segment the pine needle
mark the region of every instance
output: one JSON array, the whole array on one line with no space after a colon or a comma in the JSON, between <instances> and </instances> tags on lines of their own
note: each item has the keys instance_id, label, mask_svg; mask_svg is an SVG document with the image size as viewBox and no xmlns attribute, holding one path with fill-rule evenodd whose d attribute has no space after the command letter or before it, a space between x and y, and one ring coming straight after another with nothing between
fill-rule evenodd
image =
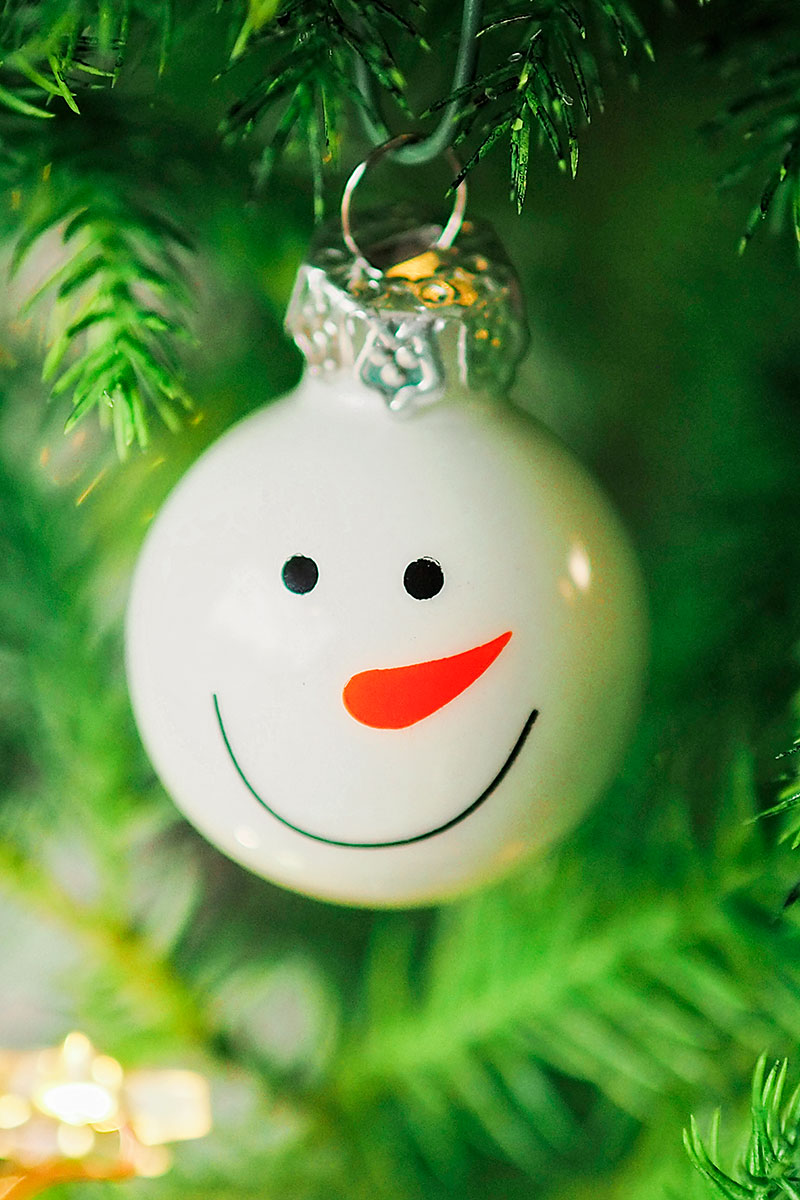
<instances>
[{"instance_id":1,"label":"pine needle","mask_svg":"<svg viewBox=\"0 0 800 1200\"><path fill-rule=\"evenodd\" d=\"M43 379L50 384L53 397L70 396L72 410L66 422L67 432L92 412L98 412L102 423L111 428L119 457L124 458L132 444L147 447L153 414L174 431L192 404L182 382L175 343L188 339L187 313L190 305L184 258L190 245L176 225L128 194L120 182L101 178L74 184L69 173L56 168L34 195L16 244L13 265L17 272L46 233L60 227L65 257L27 299L27 308L49 302L50 343L43 367Z\"/></svg>"},{"instance_id":2,"label":"pine needle","mask_svg":"<svg viewBox=\"0 0 800 1200\"><path fill-rule=\"evenodd\" d=\"M114 81L132 20L153 27L160 45L159 68L163 71L168 50L172 20L172 0L136 0L123 4L102 0L44 0L36 5L19 0L7 0L0 11L0 105L24 116L55 116L59 102L78 116L80 111L76 94L80 89Z\"/></svg>"},{"instance_id":3,"label":"pine needle","mask_svg":"<svg viewBox=\"0 0 800 1200\"><path fill-rule=\"evenodd\" d=\"M286 152L303 147L311 163L316 216L323 212L323 168L337 163L344 105L348 102L363 110L368 103L354 81L353 58L358 57L379 86L407 111L404 78L383 29L387 25L407 36L417 36L414 26L397 5L381 0L280 0L249 0L247 15L234 40L231 58L235 62L247 54L262 63L262 77L230 108L220 130L227 139L238 139L266 126L266 142L256 173L258 183L265 184L276 161Z\"/></svg>"},{"instance_id":4,"label":"pine needle","mask_svg":"<svg viewBox=\"0 0 800 1200\"><path fill-rule=\"evenodd\" d=\"M483 44L494 34L503 42L512 30L518 34L517 45L506 58L479 75L474 82L430 106L429 114L458 101L457 141L463 141L477 128L478 148L471 154L456 184L508 133L511 152L511 197L519 212L523 208L530 165L531 134L538 134L539 143L548 145L560 169L575 177L578 165L577 114L588 123L594 109L601 111L603 100L599 84L600 64L610 58L613 50L626 56L634 44L652 59L652 48L637 17L626 4L612 4L602 0L585 0L580 9L554 0L541 3L514 5L521 10L509 13L507 4L490 15L479 35Z\"/></svg>"},{"instance_id":5,"label":"pine needle","mask_svg":"<svg viewBox=\"0 0 800 1200\"><path fill-rule=\"evenodd\" d=\"M342 1047L336 1076L343 1105L361 1107L396 1102L399 1123L424 1157L441 1154L424 1134L435 1113L446 1113L465 1137L529 1171L545 1153L567 1154L579 1127L578 1115L563 1098L563 1079L590 1081L597 1093L642 1122L647 1120L656 1098L713 1073L723 1046L730 1057L734 1044L749 1047L751 1013L764 1011L759 997L778 986L756 966L749 978L742 965L748 961L754 929L745 916L752 902L745 896L739 916L730 900L721 919L717 877L647 899L606 895L608 876L594 893L584 862L570 866L568 858L538 882L493 891L444 913L418 987L410 989L407 981L415 976L413 946L383 936L376 946L368 978L368 1003L364 1020ZM782 987L760 1036L790 1036L800 1008ZM784 931L774 930L774 952L779 953ZM523 1124L527 1130L523 1144L517 1132ZM756 918L763 946L764 924Z\"/></svg>"},{"instance_id":6,"label":"pine needle","mask_svg":"<svg viewBox=\"0 0 800 1200\"><path fill-rule=\"evenodd\" d=\"M773 1064L767 1073L767 1057L765 1053L758 1061L753 1075L751 1105L751 1130L748 1143L735 1174L724 1171L717 1163L718 1153L713 1142L710 1152L705 1146L695 1119L691 1117L689 1129L684 1131L684 1142L691 1162L709 1184L711 1195L724 1197L728 1200L800 1200L800 1087L784 1103L784 1092L788 1068L786 1059Z\"/></svg>"},{"instance_id":7,"label":"pine needle","mask_svg":"<svg viewBox=\"0 0 800 1200\"><path fill-rule=\"evenodd\" d=\"M706 48L706 58L730 87L738 85L738 92L705 127L707 134L738 134L746 143L745 155L720 179L720 186L731 186L749 174L765 170L764 162L771 164L756 204L751 209L737 247L742 254L765 219L773 212L776 226L789 224L800 247L800 35L793 12L777 0L769 0L757 15L744 6L722 32Z\"/></svg>"}]
</instances>

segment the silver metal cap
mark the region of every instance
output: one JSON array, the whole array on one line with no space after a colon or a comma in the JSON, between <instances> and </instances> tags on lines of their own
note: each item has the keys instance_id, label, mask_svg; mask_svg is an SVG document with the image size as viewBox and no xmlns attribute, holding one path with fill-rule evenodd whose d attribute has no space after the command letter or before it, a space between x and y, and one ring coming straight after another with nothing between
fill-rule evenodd
<instances>
[{"instance_id":1,"label":"silver metal cap","mask_svg":"<svg viewBox=\"0 0 800 1200\"><path fill-rule=\"evenodd\" d=\"M427 226L385 236L386 220L382 228L373 223L373 237L364 239L368 249L357 256L343 244L340 227L325 228L299 271L285 323L313 371L325 375L348 369L367 386L379 392L392 410L402 411L433 403L453 391L505 392L528 343L518 280L490 229L465 221L454 246L435 247L439 226Z\"/></svg>"}]
</instances>

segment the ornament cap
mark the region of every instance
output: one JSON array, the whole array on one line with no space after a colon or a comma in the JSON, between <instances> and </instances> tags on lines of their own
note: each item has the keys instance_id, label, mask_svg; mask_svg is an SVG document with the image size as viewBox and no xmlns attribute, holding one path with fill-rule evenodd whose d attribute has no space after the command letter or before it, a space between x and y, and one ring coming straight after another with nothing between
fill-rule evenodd
<instances>
[{"instance_id":1,"label":"ornament cap","mask_svg":"<svg viewBox=\"0 0 800 1200\"><path fill-rule=\"evenodd\" d=\"M299 271L285 324L315 373L328 374L350 369L363 384L381 394L392 411L416 410L458 390L498 393L508 389L528 342L519 283L494 234L484 225L465 221L455 245L438 247L439 226L400 227L397 215L391 222L374 220L361 240L365 252L354 256L336 226L325 226Z\"/></svg>"}]
</instances>

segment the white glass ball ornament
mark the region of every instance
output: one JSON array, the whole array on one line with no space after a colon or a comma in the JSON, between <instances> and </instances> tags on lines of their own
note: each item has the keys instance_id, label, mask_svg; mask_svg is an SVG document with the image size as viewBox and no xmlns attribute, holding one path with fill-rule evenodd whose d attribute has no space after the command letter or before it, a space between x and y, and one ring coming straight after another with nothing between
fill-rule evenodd
<instances>
[{"instance_id":1,"label":"white glass ball ornament","mask_svg":"<svg viewBox=\"0 0 800 1200\"><path fill-rule=\"evenodd\" d=\"M180 482L152 525L137 568L129 607L127 657L132 702L142 738L164 785L192 823L226 854L272 881L319 898L361 905L400 906L442 901L499 876L573 827L613 774L636 716L645 656L644 600L639 572L624 532L598 486L555 436L498 395L510 378L524 340L511 272L472 244L468 228L454 249L422 252L382 273L338 248L326 248L302 268L288 321L312 368L294 393L243 420L207 451Z\"/></svg>"}]
</instances>

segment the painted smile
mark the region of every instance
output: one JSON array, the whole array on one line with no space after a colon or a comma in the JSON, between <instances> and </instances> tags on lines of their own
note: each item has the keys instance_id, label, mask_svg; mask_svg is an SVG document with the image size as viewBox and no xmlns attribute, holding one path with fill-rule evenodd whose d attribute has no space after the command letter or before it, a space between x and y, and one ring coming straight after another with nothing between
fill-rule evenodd
<instances>
[{"instance_id":1,"label":"painted smile","mask_svg":"<svg viewBox=\"0 0 800 1200\"><path fill-rule=\"evenodd\" d=\"M517 739L499 770L490 783L475 800L455 816L444 823L422 833L407 837L385 841L369 842L357 842L337 839L316 834L293 823L281 815L262 798L247 778L237 759L224 724L216 692L213 699L216 718L226 750L239 776L251 794L265 810L284 826L314 841L333 846L363 849L374 849L410 845L436 836L455 826L477 811L501 783L519 755L538 716L538 710L534 709L527 719Z\"/></svg>"}]
</instances>

